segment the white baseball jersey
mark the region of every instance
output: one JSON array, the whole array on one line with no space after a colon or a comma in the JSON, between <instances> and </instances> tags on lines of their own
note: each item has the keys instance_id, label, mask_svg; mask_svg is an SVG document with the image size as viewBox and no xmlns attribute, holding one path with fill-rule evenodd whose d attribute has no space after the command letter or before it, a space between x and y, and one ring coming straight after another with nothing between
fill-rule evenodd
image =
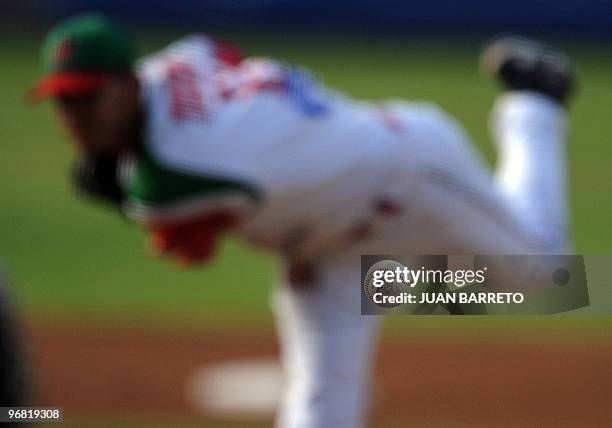
<instances>
[{"instance_id":1,"label":"white baseball jersey","mask_svg":"<svg viewBox=\"0 0 612 428\"><path fill-rule=\"evenodd\" d=\"M240 232L252 241L292 253L313 255L330 251L365 231L368 219L382 201L397 168L409 168L396 154L398 144L404 144L401 129L405 121L397 116L394 108L358 103L322 87L304 70L264 58L239 59L231 48L202 35L194 35L181 40L142 60L137 70L142 89L142 102L147 116L143 148L127 170L124 179L128 196L126 213L140 222L175 221L210 211L229 209L241 214ZM404 105L399 116L406 116L411 107Z\"/></svg>"}]
</instances>

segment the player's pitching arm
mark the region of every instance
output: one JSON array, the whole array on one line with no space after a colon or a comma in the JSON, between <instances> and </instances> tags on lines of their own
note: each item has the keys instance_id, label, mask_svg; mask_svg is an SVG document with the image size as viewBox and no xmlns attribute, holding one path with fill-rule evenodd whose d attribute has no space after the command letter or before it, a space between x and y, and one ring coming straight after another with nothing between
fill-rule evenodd
<instances>
[{"instance_id":1,"label":"player's pitching arm","mask_svg":"<svg viewBox=\"0 0 612 428\"><path fill-rule=\"evenodd\" d=\"M236 180L189 173L163 165L142 150L132 156L114 157L86 157L78 160L72 176L76 187L80 194L91 199L102 201L118 209L130 219L143 226L149 235L149 251L156 256L167 256L182 266L186 266L206 262L214 257L219 242L223 235L238 225L248 212L256 206L259 196L254 188Z\"/></svg>"}]
</instances>

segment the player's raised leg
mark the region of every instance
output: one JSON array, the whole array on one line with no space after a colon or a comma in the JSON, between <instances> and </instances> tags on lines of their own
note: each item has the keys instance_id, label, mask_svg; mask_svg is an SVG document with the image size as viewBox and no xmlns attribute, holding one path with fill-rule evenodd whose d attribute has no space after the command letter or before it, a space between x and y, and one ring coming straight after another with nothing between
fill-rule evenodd
<instances>
[{"instance_id":1,"label":"player's raised leg","mask_svg":"<svg viewBox=\"0 0 612 428\"><path fill-rule=\"evenodd\" d=\"M495 108L494 126L499 146L499 167L494 178L458 123L441 112L398 108L409 127L405 155L405 184L406 191L400 203L410 209L392 237L399 237L368 253L439 254L558 254L564 252L567 243L566 160L565 156L566 116L564 105L571 92L573 77L568 58L561 53L533 42L521 41L520 48L506 40L492 45L484 51L483 62L486 70L500 78L508 90L501 95Z\"/></svg>"},{"instance_id":2,"label":"player's raised leg","mask_svg":"<svg viewBox=\"0 0 612 428\"><path fill-rule=\"evenodd\" d=\"M282 359L287 376L286 392L277 419L277 428L357 428L365 425L368 389L379 321L377 317L360 315L359 271L359 257L343 259L327 260L311 271L311 276L295 277L277 288L274 304L282 351Z\"/></svg>"},{"instance_id":3,"label":"player's raised leg","mask_svg":"<svg viewBox=\"0 0 612 428\"><path fill-rule=\"evenodd\" d=\"M495 176L497 185L511 208L515 210L531 233L552 252L561 253L568 244L566 240L567 219L566 122L565 104L572 93L574 82L573 68L568 57L557 49L529 39L518 37L504 37L491 42L483 52L481 63L484 70L497 77L509 91L499 97L493 113L492 125L499 152L498 167Z\"/></svg>"}]
</instances>

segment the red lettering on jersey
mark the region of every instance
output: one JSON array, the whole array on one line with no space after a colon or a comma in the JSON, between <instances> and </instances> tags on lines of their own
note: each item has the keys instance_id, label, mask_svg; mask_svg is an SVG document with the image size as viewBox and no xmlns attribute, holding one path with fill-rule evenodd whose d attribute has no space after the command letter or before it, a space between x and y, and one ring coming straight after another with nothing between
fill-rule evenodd
<instances>
[{"instance_id":1,"label":"red lettering on jersey","mask_svg":"<svg viewBox=\"0 0 612 428\"><path fill-rule=\"evenodd\" d=\"M174 120L179 122L188 121L196 121L201 122L206 120L206 113L202 93L198 85L196 73L192 66L182 63L171 63L168 67L168 79L171 115Z\"/></svg>"}]
</instances>

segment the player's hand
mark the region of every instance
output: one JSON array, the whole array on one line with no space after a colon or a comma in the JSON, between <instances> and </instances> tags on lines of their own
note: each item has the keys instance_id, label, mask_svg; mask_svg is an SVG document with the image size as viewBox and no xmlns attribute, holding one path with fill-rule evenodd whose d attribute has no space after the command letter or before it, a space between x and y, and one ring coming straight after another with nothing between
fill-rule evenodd
<instances>
[{"instance_id":1,"label":"player's hand","mask_svg":"<svg viewBox=\"0 0 612 428\"><path fill-rule=\"evenodd\" d=\"M150 226L150 248L155 256L168 256L181 266L189 266L206 262L214 257L220 236L236 222L236 217L225 212L208 215L180 222L166 223L157 223Z\"/></svg>"},{"instance_id":2,"label":"player's hand","mask_svg":"<svg viewBox=\"0 0 612 428\"><path fill-rule=\"evenodd\" d=\"M107 155L103 156L83 155L74 162L71 179L75 188L79 194L97 200L109 203L115 207L120 208L124 198L124 194L119 183L118 173L119 155Z\"/></svg>"}]
</instances>

